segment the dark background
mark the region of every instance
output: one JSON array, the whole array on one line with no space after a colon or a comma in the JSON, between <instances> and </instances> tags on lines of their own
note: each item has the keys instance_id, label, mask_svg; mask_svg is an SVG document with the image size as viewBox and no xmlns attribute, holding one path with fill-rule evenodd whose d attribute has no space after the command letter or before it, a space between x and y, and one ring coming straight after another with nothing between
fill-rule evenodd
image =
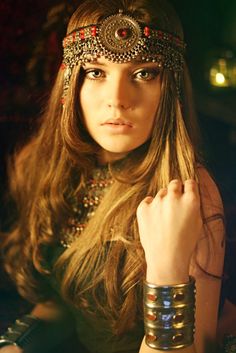
<instances>
[{"instance_id":1,"label":"dark background","mask_svg":"<svg viewBox=\"0 0 236 353\"><path fill-rule=\"evenodd\" d=\"M1 197L0 218L3 227L5 219L4 201L6 186L6 156L12 152L16 145L22 143L32 132L46 100L56 72L61 60L61 40L65 34L65 28L69 16L78 1L55 0L51 1L41 0L0 0L0 153L0 193ZM236 0L200 0L196 1L182 0L172 0L174 5L183 23L187 45L187 58L192 78L198 116L203 139L202 151L208 168L214 177L220 189L225 206L228 242L228 253L227 260L228 272L234 275L235 264L231 261L236 255L234 243L231 239L236 238L236 130L236 89L213 89L208 82L209 65L212 59L229 50L236 55ZM19 298L5 274L0 272L0 330L15 318L28 309L28 305Z\"/></svg>"}]
</instances>

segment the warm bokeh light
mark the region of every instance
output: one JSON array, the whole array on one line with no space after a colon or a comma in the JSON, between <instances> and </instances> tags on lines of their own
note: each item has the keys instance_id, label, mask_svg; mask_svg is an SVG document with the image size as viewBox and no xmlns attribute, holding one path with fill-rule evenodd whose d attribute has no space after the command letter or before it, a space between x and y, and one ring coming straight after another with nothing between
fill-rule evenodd
<instances>
[{"instance_id":1,"label":"warm bokeh light","mask_svg":"<svg viewBox=\"0 0 236 353\"><path fill-rule=\"evenodd\" d=\"M225 76L221 73L217 73L215 79L216 77L216 83L220 85L223 85L224 84L226 80L225 81Z\"/></svg>"},{"instance_id":2,"label":"warm bokeh light","mask_svg":"<svg viewBox=\"0 0 236 353\"><path fill-rule=\"evenodd\" d=\"M212 86L225 88L226 87L236 87L236 62L234 58L217 58L212 64L209 74L209 79L210 83Z\"/></svg>"}]
</instances>

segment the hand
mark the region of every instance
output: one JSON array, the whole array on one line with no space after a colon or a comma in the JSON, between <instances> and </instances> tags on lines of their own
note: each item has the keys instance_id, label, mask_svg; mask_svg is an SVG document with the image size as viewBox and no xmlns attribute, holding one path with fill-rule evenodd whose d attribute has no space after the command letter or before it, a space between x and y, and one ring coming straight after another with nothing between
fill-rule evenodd
<instances>
[{"instance_id":1,"label":"hand","mask_svg":"<svg viewBox=\"0 0 236 353\"><path fill-rule=\"evenodd\" d=\"M23 350L16 346L12 345L8 345L6 346L5 346L1 348L0 349L0 353L23 353Z\"/></svg>"},{"instance_id":2,"label":"hand","mask_svg":"<svg viewBox=\"0 0 236 353\"><path fill-rule=\"evenodd\" d=\"M200 210L200 200L197 182L193 180L188 180L183 183L178 180L172 180L169 184L167 188L160 190L154 198L150 197L146 197L139 205L137 211L137 218L141 243L144 249L147 266L147 281L159 284L173 284L188 281L190 260L202 230L202 222Z\"/></svg>"}]
</instances>

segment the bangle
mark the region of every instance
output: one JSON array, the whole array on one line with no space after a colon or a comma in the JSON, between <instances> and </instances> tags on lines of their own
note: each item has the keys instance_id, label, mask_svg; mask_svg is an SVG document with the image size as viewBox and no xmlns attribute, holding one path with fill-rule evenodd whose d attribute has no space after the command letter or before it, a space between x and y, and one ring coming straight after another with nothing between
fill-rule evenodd
<instances>
[{"instance_id":1,"label":"bangle","mask_svg":"<svg viewBox=\"0 0 236 353\"><path fill-rule=\"evenodd\" d=\"M56 351L61 347L57 347L62 344L62 342L66 340L74 334L74 328L73 321L71 321L71 318L64 318L57 321L44 321L35 317L32 315L26 315L21 318L16 320L14 324L8 328L6 332L0 337L0 348L8 345L12 345L17 346L23 350L28 353L42 353L42 342L43 344L43 349L46 351L54 350Z\"/></svg>"},{"instance_id":2,"label":"bangle","mask_svg":"<svg viewBox=\"0 0 236 353\"><path fill-rule=\"evenodd\" d=\"M195 281L193 277L190 277L189 283L164 286L159 286L144 282L144 322L146 339L145 340L147 345L153 349L166 350L173 350L183 348L189 346L193 343L194 335L195 294Z\"/></svg>"},{"instance_id":3,"label":"bangle","mask_svg":"<svg viewBox=\"0 0 236 353\"><path fill-rule=\"evenodd\" d=\"M38 332L43 323L43 321L31 315L26 315L21 318L16 320L14 324L10 327L7 330L1 337L0 335L0 348L5 346L8 345L14 345L24 349L25 345L29 344L34 337L38 335Z\"/></svg>"}]
</instances>

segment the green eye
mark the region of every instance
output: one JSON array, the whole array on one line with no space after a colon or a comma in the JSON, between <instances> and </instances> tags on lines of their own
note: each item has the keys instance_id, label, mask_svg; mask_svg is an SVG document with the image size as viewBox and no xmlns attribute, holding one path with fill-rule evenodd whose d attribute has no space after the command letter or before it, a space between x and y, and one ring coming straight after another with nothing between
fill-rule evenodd
<instances>
[{"instance_id":1,"label":"green eye","mask_svg":"<svg viewBox=\"0 0 236 353\"><path fill-rule=\"evenodd\" d=\"M150 73L146 71L141 71L139 74L140 78L142 78L146 79L150 77Z\"/></svg>"},{"instance_id":2,"label":"green eye","mask_svg":"<svg viewBox=\"0 0 236 353\"><path fill-rule=\"evenodd\" d=\"M155 79L159 74L159 71L155 69L143 69L135 73L135 76L137 80L147 81Z\"/></svg>"},{"instance_id":3,"label":"green eye","mask_svg":"<svg viewBox=\"0 0 236 353\"><path fill-rule=\"evenodd\" d=\"M104 75L104 74L102 70L98 69L91 69L86 71L85 70L85 74L87 78L92 79L99 79L105 76Z\"/></svg>"}]
</instances>

